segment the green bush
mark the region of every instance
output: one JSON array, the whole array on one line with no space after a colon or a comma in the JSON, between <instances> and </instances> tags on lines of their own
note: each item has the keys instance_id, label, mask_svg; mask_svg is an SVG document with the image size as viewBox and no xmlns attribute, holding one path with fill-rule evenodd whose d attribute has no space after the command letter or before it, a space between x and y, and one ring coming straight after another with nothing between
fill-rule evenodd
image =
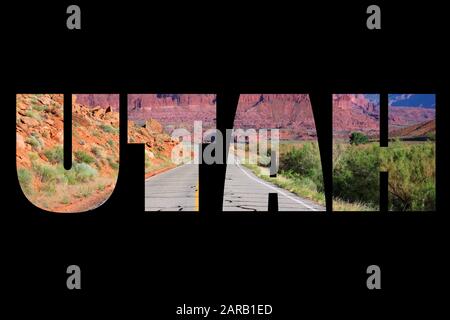
<instances>
[{"instance_id":1,"label":"green bush","mask_svg":"<svg viewBox=\"0 0 450 320\"><path fill-rule=\"evenodd\" d=\"M63 147L59 145L45 151L44 150L44 154L51 163L56 164L62 163L64 159L64 151Z\"/></svg>"},{"instance_id":2,"label":"green bush","mask_svg":"<svg viewBox=\"0 0 450 320\"><path fill-rule=\"evenodd\" d=\"M383 169L389 171L389 202L390 210L401 211L435 211L435 144L430 142L414 144L398 143L390 144L389 149L383 150L382 157L382 163Z\"/></svg>"},{"instance_id":3,"label":"green bush","mask_svg":"<svg viewBox=\"0 0 450 320\"><path fill-rule=\"evenodd\" d=\"M56 192L56 183L54 181L50 181L52 182L44 183L42 186L41 191L42 191L48 196L54 195Z\"/></svg>"},{"instance_id":4,"label":"green bush","mask_svg":"<svg viewBox=\"0 0 450 320\"><path fill-rule=\"evenodd\" d=\"M24 168L19 168L17 171L19 181L21 185L28 185L30 182L31 184L32 176L32 175L29 170L28 170Z\"/></svg>"},{"instance_id":5,"label":"green bush","mask_svg":"<svg viewBox=\"0 0 450 320\"><path fill-rule=\"evenodd\" d=\"M333 196L352 203L361 203L376 209L379 204L379 171L388 171L389 179L389 210L396 211L435 211L435 146L433 142L411 143L398 141L389 143L389 148L380 148L376 145L357 146L353 145L341 150L337 158L333 155L334 159L333 180Z\"/></svg>"},{"instance_id":6,"label":"green bush","mask_svg":"<svg viewBox=\"0 0 450 320\"><path fill-rule=\"evenodd\" d=\"M96 130L92 132L92 135L95 137L99 138L103 135L98 131Z\"/></svg>"},{"instance_id":7,"label":"green bush","mask_svg":"<svg viewBox=\"0 0 450 320\"><path fill-rule=\"evenodd\" d=\"M101 125L100 126L100 127L104 132L109 133L118 133L118 129L111 127L113 126L103 124Z\"/></svg>"},{"instance_id":8,"label":"green bush","mask_svg":"<svg viewBox=\"0 0 450 320\"><path fill-rule=\"evenodd\" d=\"M89 164L83 163L76 163L73 169L75 173L76 181L81 182L86 182L93 179L98 173L96 169L91 167Z\"/></svg>"},{"instance_id":9,"label":"green bush","mask_svg":"<svg viewBox=\"0 0 450 320\"><path fill-rule=\"evenodd\" d=\"M362 202L370 205L374 207L378 207L379 201L379 176L380 168L379 147L374 144L370 146L352 146L346 149L340 156L339 160L335 160L333 172L333 195L348 202Z\"/></svg>"},{"instance_id":10,"label":"green bush","mask_svg":"<svg viewBox=\"0 0 450 320\"><path fill-rule=\"evenodd\" d=\"M36 161L37 162L33 162L32 167L33 165L33 169L37 176L41 181L43 183L51 182L57 180L59 175L58 176L58 172L57 168L53 167L53 166L42 163L40 163Z\"/></svg>"},{"instance_id":11,"label":"green bush","mask_svg":"<svg viewBox=\"0 0 450 320\"><path fill-rule=\"evenodd\" d=\"M355 145L364 144L368 142L368 137L362 133L358 132L352 132L350 136L350 144Z\"/></svg>"},{"instance_id":12,"label":"green bush","mask_svg":"<svg viewBox=\"0 0 450 320\"><path fill-rule=\"evenodd\" d=\"M79 187L78 191L76 192L75 197L80 198L85 198L91 195L92 193L92 189L86 186L81 186L83 187Z\"/></svg>"},{"instance_id":13,"label":"green bush","mask_svg":"<svg viewBox=\"0 0 450 320\"><path fill-rule=\"evenodd\" d=\"M37 111L33 110L27 110L25 113L25 115L39 121L43 120L42 119L40 115Z\"/></svg>"},{"instance_id":14,"label":"green bush","mask_svg":"<svg viewBox=\"0 0 450 320\"><path fill-rule=\"evenodd\" d=\"M103 149L99 147L95 146L94 145L91 149L91 151L97 158L102 159L104 156Z\"/></svg>"},{"instance_id":15,"label":"green bush","mask_svg":"<svg viewBox=\"0 0 450 320\"><path fill-rule=\"evenodd\" d=\"M112 158L111 157L107 157L109 158L107 159L109 164L112 169L117 170L119 169L119 163Z\"/></svg>"},{"instance_id":16,"label":"green bush","mask_svg":"<svg viewBox=\"0 0 450 320\"><path fill-rule=\"evenodd\" d=\"M60 201L60 203L66 205L64 204L69 204L70 202L70 200L68 196L66 195L62 196L62 197Z\"/></svg>"},{"instance_id":17,"label":"green bush","mask_svg":"<svg viewBox=\"0 0 450 320\"><path fill-rule=\"evenodd\" d=\"M94 158L85 152L81 150L74 152L75 157L78 162L89 164L94 162L95 160Z\"/></svg>"},{"instance_id":18,"label":"green bush","mask_svg":"<svg viewBox=\"0 0 450 320\"><path fill-rule=\"evenodd\" d=\"M17 171L18 179L21 187L25 194L29 194L31 191L32 174L30 171L30 170L23 168L18 168Z\"/></svg>"},{"instance_id":19,"label":"green bush","mask_svg":"<svg viewBox=\"0 0 450 320\"><path fill-rule=\"evenodd\" d=\"M39 155L35 152L30 152L28 155L31 162L32 162L38 159L39 157Z\"/></svg>"},{"instance_id":20,"label":"green bush","mask_svg":"<svg viewBox=\"0 0 450 320\"><path fill-rule=\"evenodd\" d=\"M428 139L428 140L433 141L437 140L436 139L436 134L435 132L431 132L426 135Z\"/></svg>"},{"instance_id":21,"label":"green bush","mask_svg":"<svg viewBox=\"0 0 450 320\"><path fill-rule=\"evenodd\" d=\"M66 183L70 185L74 185L80 182L77 177L76 167L77 165L75 162L71 170L65 170L63 166L61 164L59 168L59 169L62 175L64 176L65 182Z\"/></svg>"},{"instance_id":22,"label":"green bush","mask_svg":"<svg viewBox=\"0 0 450 320\"><path fill-rule=\"evenodd\" d=\"M290 148L286 153L280 155L280 159L279 170L287 174L289 173L300 177L309 179L317 186L317 190L321 192L324 188L322 171L319 148L317 142L306 142L300 147Z\"/></svg>"},{"instance_id":23,"label":"green bush","mask_svg":"<svg viewBox=\"0 0 450 320\"><path fill-rule=\"evenodd\" d=\"M34 135L30 135L26 140L25 142L29 144L36 150L40 150L42 147L42 143L39 138Z\"/></svg>"},{"instance_id":24,"label":"green bush","mask_svg":"<svg viewBox=\"0 0 450 320\"><path fill-rule=\"evenodd\" d=\"M32 109L38 112L41 112L48 109L48 107L44 105L40 105L34 104L36 105L32 105Z\"/></svg>"}]
</instances>

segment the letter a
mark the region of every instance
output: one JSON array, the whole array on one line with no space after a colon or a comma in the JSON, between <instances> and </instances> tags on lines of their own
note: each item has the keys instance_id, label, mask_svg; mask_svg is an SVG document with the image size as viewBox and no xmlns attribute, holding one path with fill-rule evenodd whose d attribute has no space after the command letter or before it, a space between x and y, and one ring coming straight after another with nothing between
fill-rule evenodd
<instances>
[{"instance_id":1,"label":"letter a","mask_svg":"<svg viewBox=\"0 0 450 320\"><path fill-rule=\"evenodd\" d=\"M366 25L369 30L377 29L381 29L381 11L379 6L375 5L370 5L367 9L366 14L371 14L367 19Z\"/></svg>"},{"instance_id":2,"label":"letter a","mask_svg":"<svg viewBox=\"0 0 450 320\"><path fill-rule=\"evenodd\" d=\"M71 274L67 279L66 284L68 289L70 290L77 289L77 290L81 289L81 271L78 265L70 265L67 269L67 274Z\"/></svg>"},{"instance_id":3,"label":"letter a","mask_svg":"<svg viewBox=\"0 0 450 320\"><path fill-rule=\"evenodd\" d=\"M71 14L67 19L66 25L69 30L77 29L80 30L81 28L81 11L79 6L75 5L70 5L67 9L66 14Z\"/></svg>"},{"instance_id":4,"label":"letter a","mask_svg":"<svg viewBox=\"0 0 450 320\"><path fill-rule=\"evenodd\" d=\"M367 268L367 274L371 274L368 278L366 284L368 289L370 290L377 289L381 289L381 272L379 266L375 265L372 265Z\"/></svg>"}]
</instances>

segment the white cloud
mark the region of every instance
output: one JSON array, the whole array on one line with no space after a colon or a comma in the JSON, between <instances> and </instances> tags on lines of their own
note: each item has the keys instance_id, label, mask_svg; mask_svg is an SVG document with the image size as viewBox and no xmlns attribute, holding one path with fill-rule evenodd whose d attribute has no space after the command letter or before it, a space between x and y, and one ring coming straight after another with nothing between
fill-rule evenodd
<instances>
[{"instance_id":1,"label":"white cloud","mask_svg":"<svg viewBox=\"0 0 450 320\"><path fill-rule=\"evenodd\" d=\"M391 96L389 99L389 106L390 106L396 102L401 101L407 100L413 96L415 94L403 94L393 97Z\"/></svg>"}]
</instances>

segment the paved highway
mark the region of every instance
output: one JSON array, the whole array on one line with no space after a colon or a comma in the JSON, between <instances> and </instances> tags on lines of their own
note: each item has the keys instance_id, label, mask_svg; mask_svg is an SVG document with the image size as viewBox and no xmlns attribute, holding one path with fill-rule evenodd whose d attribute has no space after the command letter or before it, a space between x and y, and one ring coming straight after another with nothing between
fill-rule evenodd
<instances>
[{"instance_id":1,"label":"paved highway","mask_svg":"<svg viewBox=\"0 0 450 320\"><path fill-rule=\"evenodd\" d=\"M226 180L224 194L223 211L268 211L268 193L278 193L278 211L325 211L325 208L309 200L301 198L294 194L278 187L255 176L251 171L238 164L227 164ZM233 158L231 154L228 163L233 163Z\"/></svg>"},{"instance_id":2,"label":"paved highway","mask_svg":"<svg viewBox=\"0 0 450 320\"><path fill-rule=\"evenodd\" d=\"M186 164L151 177L145 181L145 211L198 211L198 165L194 164Z\"/></svg>"},{"instance_id":3,"label":"paved highway","mask_svg":"<svg viewBox=\"0 0 450 320\"><path fill-rule=\"evenodd\" d=\"M290 192L280 188L257 177L249 170L238 164L229 164L227 168L223 207L224 211L268 211L268 193L278 193L278 199L279 211L324 211L325 208L309 200L301 198ZM145 211L198 211L198 165L192 164L186 164L154 176L146 180L145 185Z\"/></svg>"}]
</instances>

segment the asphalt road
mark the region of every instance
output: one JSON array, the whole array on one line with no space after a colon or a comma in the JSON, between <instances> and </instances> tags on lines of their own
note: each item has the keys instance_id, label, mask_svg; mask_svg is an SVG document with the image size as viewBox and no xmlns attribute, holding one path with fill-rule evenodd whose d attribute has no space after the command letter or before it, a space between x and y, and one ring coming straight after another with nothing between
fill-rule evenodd
<instances>
[{"instance_id":1,"label":"asphalt road","mask_svg":"<svg viewBox=\"0 0 450 320\"><path fill-rule=\"evenodd\" d=\"M278 199L279 211L324 211L325 208L309 200L303 199L292 193L280 188L257 177L249 170L238 164L228 164L227 168L223 208L224 211L268 211L268 193L278 193ZM145 211L198 211L198 187L199 169L198 165L192 164L187 164L159 174L146 180L145 185Z\"/></svg>"},{"instance_id":2,"label":"asphalt road","mask_svg":"<svg viewBox=\"0 0 450 320\"><path fill-rule=\"evenodd\" d=\"M249 170L238 164L228 164L227 168L224 195L223 211L268 211L268 193L278 193L278 211L325 211L325 208L309 200L303 199L292 193L276 186L257 177Z\"/></svg>"},{"instance_id":3,"label":"asphalt road","mask_svg":"<svg viewBox=\"0 0 450 320\"><path fill-rule=\"evenodd\" d=\"M194 164L186 164L151 177L145 181L145 211L198 211L198 178L199 176L198 165Z\"/></svg>"}]
</instances>

